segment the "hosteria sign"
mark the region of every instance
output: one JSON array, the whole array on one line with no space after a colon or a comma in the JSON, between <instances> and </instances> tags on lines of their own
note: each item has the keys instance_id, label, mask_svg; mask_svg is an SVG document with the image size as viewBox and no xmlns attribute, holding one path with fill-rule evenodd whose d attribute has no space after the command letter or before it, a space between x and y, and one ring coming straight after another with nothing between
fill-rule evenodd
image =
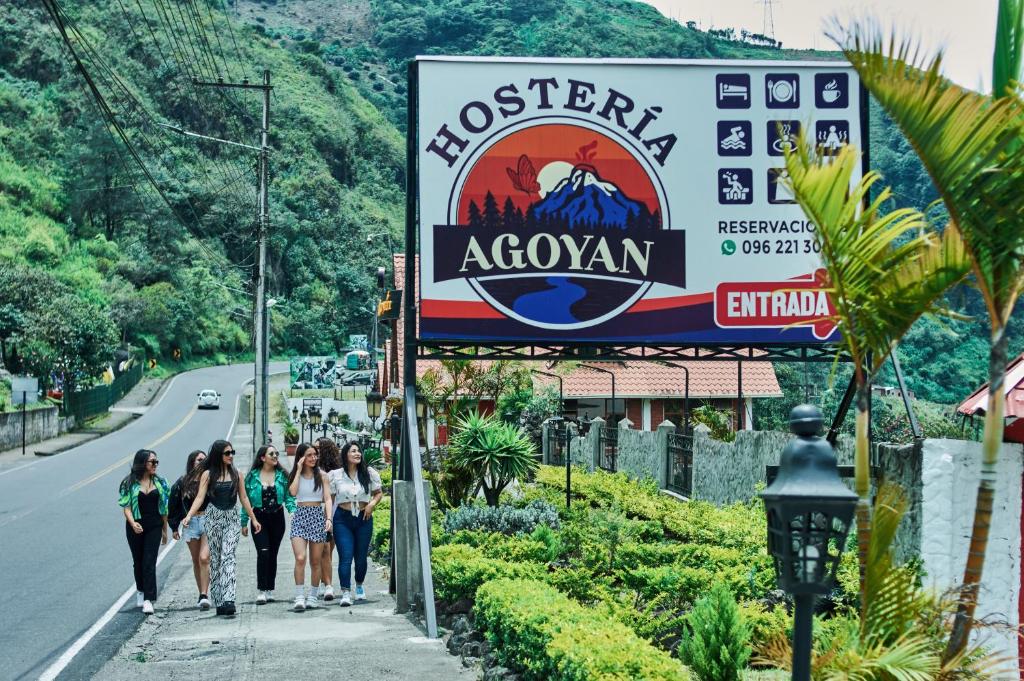
<instances>
[{"instance_id":1,"label":"hosteria sign","mask_svg":"<svg viewBox=\"0 0 1024 681\"><path fill-rule=\"evenodd\" d=\"M842 63L531 60L420 58L417 83L421 277L420 337L427 340L656 342L661 343L816 343L834 339L834 327L818 320L829 315L813 228L778 179L784 172L784 153L802 129L826 153L851 143L863 147L862 94L855 73Z\"/></svg>"}]
</instances>

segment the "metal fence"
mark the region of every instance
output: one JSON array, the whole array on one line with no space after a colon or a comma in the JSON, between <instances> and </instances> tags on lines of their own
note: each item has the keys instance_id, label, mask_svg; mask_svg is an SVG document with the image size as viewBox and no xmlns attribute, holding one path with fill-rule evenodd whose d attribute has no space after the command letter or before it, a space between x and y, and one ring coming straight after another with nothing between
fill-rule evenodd
<instances>
[{"instance_id":1,"label":"metal fence","mask_svg":"<svg viewBox=\"0 0 1024 681\"><path fill-rule=\"evenodd\" d=\"M676 428L676 432L668 434L667 453L667 488L686 497L692 496L693 461L693 429Z\"/></svg>"},{"instance_id":2,"label":"metal fence","mask_svg":"<svg viewBox=\"0 0 1024 681\"><path fill-rule=\"evenodd\" d=\"M548 433L548 451L549 453L548 464L555 466L565 466L565 450L566 444L565 429L568 425L563 422L562 424L547 423Z\"/></svg>"},{"instance_id":3,"label":"metal fence","mask_svg":"<svg viewBox=\"0 0 1024 681\"><path fill-rule=\"evenodd\" d=\"M128 371L115 378L111 384L97 386L84 390L64 394L64 415L74 416L78 423L88 418L105 412L126 394L141 380L143 373L143 363L137 359Z\"/></svg>"},{"instance_id":4,"label":"metal fence","mask_svg":"<svg viewBox=\"0 0 1024 681\"><path fill-rule=\"evenodd\" d=\"M599 446L600 456L599 467L609 472L616 472L617 468L618 428L614 426L602 426L600 430L600 439Z\"/></svg>"}]
</instances>

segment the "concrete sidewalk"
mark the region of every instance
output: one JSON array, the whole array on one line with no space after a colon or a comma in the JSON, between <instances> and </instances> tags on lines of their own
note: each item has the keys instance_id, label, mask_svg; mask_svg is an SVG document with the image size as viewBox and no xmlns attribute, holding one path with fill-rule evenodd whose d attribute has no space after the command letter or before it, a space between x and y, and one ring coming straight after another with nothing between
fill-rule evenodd
<instances>
[{"instance_id":1,"label":"concrete sidewalk","mask_svg":"<svg viewBox=\"0 0 1024 681\"><path fill-rule=\"evenodd\" d=\"M27 444L24 457L20 446L0 453L0 470L18 466L25 462L32 460L33 455L48 456L63 452L110 433L126 425L142 414L156 399L165 386L169 384L170 379L144 378L105 414L88 420L84 426L54 438Z\"/></svg>"},{"instance_id":2,"label":"concrete sidewalk","mask_svg":"<svg viewBox=\"0 0 1024 681\"><path fill-rule=\"evenodd\" d=\"M251 536L241 538L237 553L237 616L229 618L215 616L214 611L200 612L195 606L198 595L188 551L180 545L167 558L173 561L166 584L161 584L155 615L148 617L137 631L96 675L95 679L135 681L142 678L205 680L268 679L336 679L340 677L418 681L478 678L478 671L463 668L460 658L449 655L440 640L426 639L423 629L411 618L395 613L395 602L387 592L387 572L372 563L366 581L368 600L343 609L335 602L299 614L291 610L294 597L293 556L287 532L279 553L275 602L256 606L256 553ZM238 452L246 452L252 439L249 425L238 425L232 441ZM337 591L337 556L335 552L334 583ZM238 461L239 468L249 469L248 461ZM374 522L388 522L383 513Z\"/></svg>"}]
</instances>

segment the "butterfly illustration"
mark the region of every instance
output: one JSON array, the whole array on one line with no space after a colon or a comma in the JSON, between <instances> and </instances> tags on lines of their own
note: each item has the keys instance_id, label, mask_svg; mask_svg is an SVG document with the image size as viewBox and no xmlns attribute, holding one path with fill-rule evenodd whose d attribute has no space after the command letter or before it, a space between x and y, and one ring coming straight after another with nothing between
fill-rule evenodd
<instances>
[{"instance_id":1,"label":"butterfly illustration","mask_svg":"<svg viewBox=\"0 0 1024 681\"><path fill-rule=\"evenodd\" d=\"M524 154L519 157L516 170L507 167L506 171L515 189L526 193L529 195L539 192L540 186L537 180L537 173L528 156Z\"/></svg>"}]
</instances>

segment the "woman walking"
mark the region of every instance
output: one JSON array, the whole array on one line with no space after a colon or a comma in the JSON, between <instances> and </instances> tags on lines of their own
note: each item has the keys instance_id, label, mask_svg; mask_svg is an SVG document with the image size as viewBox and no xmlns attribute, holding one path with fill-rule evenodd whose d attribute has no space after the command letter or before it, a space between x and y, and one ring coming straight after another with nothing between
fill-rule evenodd
<instances>
[{"instance_id":1,"label":"woman walking","mask_svg":"<svg viewBox=\"0 0 1024 681\"><path fill-rule=\"evenodd\" d=\"M171 488L168 515L169 524L175 540L184 539L191 555L194 575L199 592L197 606L202 610L208 610L211 603L208 596L210 580L210 553L204 523L204 513L209 500L204 502L183 534L179 532L179 525L187 513L197 495L201 476L206 458L206 453L201 450L194 450L187 458L185 474L178 479Z\"/></svg>"},{"instance_id":2,"label":"woman walking","mask_svg":"<svg viewBox=\"0 0 1024 681\"><path fill-rule=\"evenodd\" d=\"M235 614L236 569L236 550L240 535L237 505L238 500L252 517L253 533L259 533L262 528L253 511L244 487L240 483L240 477L233 463L235 450L229 441L217 440L211 446L200 478L199 489L190 509L182 523L186 530L210 494L205 523L211 557L211 581L210 590L217 614L230 616Z\"/></svg>"},{"instance_id":3,"label":"woman walking","mask_svg":"<svg viewBox=\"0 0 1024 681\"><path fill-rule=\"evenodd\" d=\"M327 532L327 540L322 549L320 560L319 574L313 576L313 582L319 584L318 593L325 602L333 601L335 596L332 585L333 574L333 555L335 544L332 530ZM332 439L324 437L316 440L316 445L319 455L319 466L325 474L340 467L340 452L338 446ZM329 505L327 516L332 517Z\"/></svg>"},{"instance_id":4,"label":"woman walking","mask_svg":"<svg viewBox=\"0 0 1024 681\"><path fill-rule=\"evenodd\" d=\"M137 595L137 604L147 616L154 613L153 602L157 597L156 563L160 544L167 544L167 518L170 489L166 481L155 473L159 462L155 452L146 449L136 451L130 472L121 482L119 488L119 505L122 509L126 520L126 535L132 556Z\"/></svg>"},{"instance_id":5,"label":"woman walking","mask_svg":"<svg viewBox=\"0 0 1024 681\"><path fill-rule=\"evenodd\" d=\"M318 576L323 546L327 540L327 532L331 530L331 520L329 516L330 497L326 475L320 469L318 463L318 451L312 444L302 443L297 447L295 461L289 477L289 492L296 498L296 509L292 517L290 537L295 559L294 575L296 590L294 609L300 611L319 606L315 589L307 592L304 585L307 555L311 566L311 582L315 582Z\"/></svg>"},{"instance_id":6,"label":"woman walking","mask_svg":"<svg viewBox=\"0 0 1024 681\"><path fill-rule=\"evenodd\" d=\"M351 573L353 559L355 563L355 600L360 601L366 598L363 584L367 571L367 557L373 530L373 512L383 495L379 473L367 465L358 444L352 442L342 448L340 458L341 467L328 475L329 484L335 501L334 522L335 540L339 555L339 580L342 593L340 599L340 606L352 606Z\"/></svg>"},{"instance_id":7,"label":"woman walking","mask_svg":"<svg viewBox=\"0 0 1024 681\"><path fill-rule=\"evenodd\" d=\"M244 482L245 490L254 511L254 518L262 527L262 531L256 532L254 526L252 538L257 550L257 606L273 600L276 578L279 548L285 532L285 509L293 513L295 509L295 500L288 491L288 476L279 462L279 452L271 445L265 445L258 450ZM241 532L244 537L248 532L249 515L244 508L240 512Z\"/></svg>"}]
</instances>

